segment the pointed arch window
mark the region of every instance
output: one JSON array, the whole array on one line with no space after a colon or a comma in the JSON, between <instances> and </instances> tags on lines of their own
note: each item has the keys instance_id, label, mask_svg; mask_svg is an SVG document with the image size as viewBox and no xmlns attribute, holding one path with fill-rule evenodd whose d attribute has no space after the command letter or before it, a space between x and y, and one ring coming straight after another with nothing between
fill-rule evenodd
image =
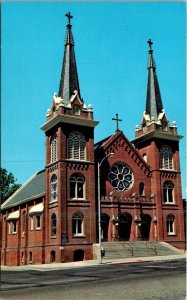
<instances>
[{"instance_id":1,"label":"pointed arch window","mask_svg":"<svg viewBox=\"0 0 187 300\"><path fill-rule=\"evenodd\" d=\"M165 145L161 148L160 153L160 165L161 169L173 169L173 153L170 147L166 145Z\"/></svg>"},{"instance_id":2,"label":"pointed arch window","mask_svg":"<svg viewBox=\"0 0 187 300\"><path fill-rule=\"evenodd\" d=\"M175 217L172 215L168 215L167 218L166 222L167 224L167 234L170 235L174 235L175 233Z\"/></svg>"},{"instance_id":3,"label":"pointed arch window","mask_svg":"<svg viewBox=\"0 0 187 300\"><path fill-rule=\"evenodd\" d=\"M53 138L52 136L51 143L51 163L57 161L57 137L56 134Z\"/></svg>"},{"instance_id":4,"label":"pointed arch window","mask_svg":"<svg viewBox=\"0 0 187 300\"><path fill-rule=\"evenodd\" d=\"M74 213L72 217L72 232L73 236L80 236L84 235L84 217L82 213L78 212L76 213Z\"/></svg>"},{"instance_id":5,"label":"pointed arch window","mask_svg":"<svg viewBox=\"0 0 187 300\"><path fill-rule=\"evenodd\" d=\"M52 237L56 236L57 230L57 218L55 213L53 213L51 217L51 235Z\"/></svg>"},{"instance_id":6,"label":"pointed arch window","mask_svg":"<svg viewBox=\"0 0 187 300\"><path fill-rule=\"evenodd\" d=\"M83 175L79 173L74 173L70 178L70 198L73 199L84 199L85 197L85 179Z\"/></svg>"},{"instance_id":7,"label":"pointed arch window","mask_svg":"<svg viewBox=\"0 0 187 300\"><path fill-rule=\"evenodd\" d=\"M165 183L164 181L163 188L163 192L164 202L167 203L174 203L173 190L174 192L174 184L170 181L166 181Z\"/></svg>"},{"instance_id":8,"label":"pointed arch window","mask_svg":"<svg viewBox=\"0 0 187 300\"><path fill-rule=\"evenodd\" d=\"M54 201L58 200L57 199L57 178L56 174L53 174L51 178L51 202Z\"/></svg>"},{"instance_id":9,"label":"pointed arch window","mask_svg":"<svg viewBox=\"0 0 187 300\"><path fill-rule=\"evenodd\" d=\"M68 139L68 159L86 160L85 150L86 146L86 142L84 137L81 133L77 132L71 132Z\"/></svg>"}]
</instances>

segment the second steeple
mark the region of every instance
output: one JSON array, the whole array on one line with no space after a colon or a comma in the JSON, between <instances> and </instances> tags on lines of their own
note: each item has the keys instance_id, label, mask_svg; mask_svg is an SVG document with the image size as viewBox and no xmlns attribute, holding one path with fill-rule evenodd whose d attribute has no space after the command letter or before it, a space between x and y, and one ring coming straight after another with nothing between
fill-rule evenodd
<instances>
[{"instance_id":1,"label":"second steeple","mask_svg":"<svg viewBox=\"0 0 187 300\"><path fill-rule=\"evenodd\" d=\"M65 45L63 62L61 76L59 90L58 96L62 98L64 101L64 103L67 103L70 99L76 89L78 92L79 98L81 99L79 84L77 69L75 56L74 45L74 41L72 31L71 19L73 18L70 13L69 11L65 16L68 18L67 30L66 32Z\"/></svg>"}]
</instances>

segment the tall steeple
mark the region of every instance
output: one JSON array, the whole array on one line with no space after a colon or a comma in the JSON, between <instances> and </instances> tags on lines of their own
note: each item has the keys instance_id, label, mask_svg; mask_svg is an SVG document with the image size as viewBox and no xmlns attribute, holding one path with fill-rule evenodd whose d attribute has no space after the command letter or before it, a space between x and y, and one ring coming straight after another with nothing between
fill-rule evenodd
<instances>
[{"instance_id":1,"label":"tall steeple","mask_svg":"<svg viewBox=\"0 0 187 300\"><path fill-rule=\"evenodd\" d=\"M77 69L75 56L74 47L74 41L72 31L71 19L73 18L70 13L69 11L65 16L68 18L67 30L66 32L65 45L63 63L60 83L58 96L62 98L66 104L69 101L75 90L77 90L80 100L81 98L79 84Z\"/></svg>"},{"instance_id":2,"label":"tall steeple","mask_svg":"<svg viewBox=\"0 0 187 300\"><path fill-rule=\"evenodd\" d=\"M150 120L154 119L156 122L158 119L159 113L161 113L163 109L163 106L160 92L159 85L156 73L156 67L155 62L153 57L153 53L152 46L153 43L150 38L148 41L149 47L150 48L148 52L149 53L148 66L148 81L147 88L146 107L146 114L148 114L150 118Z\"/></svg>"}]
</instances>

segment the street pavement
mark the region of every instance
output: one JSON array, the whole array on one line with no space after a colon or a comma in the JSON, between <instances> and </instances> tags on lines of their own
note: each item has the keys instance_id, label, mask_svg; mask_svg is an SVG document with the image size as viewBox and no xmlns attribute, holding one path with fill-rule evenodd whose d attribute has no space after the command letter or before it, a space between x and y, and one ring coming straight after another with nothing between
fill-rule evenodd
<instances>
[{"instance_id":1,"label":"street pavement","mask_svg":"<svg viewBox=\"0 0 187 300\"><path fill-rule=\"evenodd\" d=\"M16 270L14 271L33 270L43 271L65 269L78 268L85 267L96 266L101 264L98 260L86 260L88 261L84 261L65 263L59 263L43 264L33 265L33 264L17 266L1 266L1 270L4 271L11 271ZM130 258L116 259L110 260L102 259L102 264L127 264L146 262L161 261L165 261L178 260L186 258L186 252L182 254L173 255L161 256L141 257L134 257Z\"/></svg>"}]
</instances>

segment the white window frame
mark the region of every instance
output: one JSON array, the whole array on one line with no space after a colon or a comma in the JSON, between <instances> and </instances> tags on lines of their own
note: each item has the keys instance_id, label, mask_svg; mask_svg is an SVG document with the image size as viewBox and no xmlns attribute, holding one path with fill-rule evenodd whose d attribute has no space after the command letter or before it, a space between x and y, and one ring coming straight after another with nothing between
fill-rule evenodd
<instances>
[{"instance_id":1,"label":"white window frame","mask_svg":"<svg viewBox=\"0 0 187 300\"><path fill-rule=\"evenodd\" d=\"M177 234L175 232L175 217L172 215L168 215L166 221L167 225L166 223L167 229L167 235L173 235Z\"/></svg>"},{"instance_id":2,"label":"white window frame","mask_svg":"<svg viewBox=\"0 0 187 300\"><path fill-rule=\"evenodd\" d=\"M85 180L84 176L80 173L75 173L71 175L70 179L70 198L73 199L78 199L76 200L82 199L80 200L85 199ZM79 195L79 188L83 189L82 190L82 192L83 196L81 198ZM73 192L74 196L71 195L72 194L72 190L73 190ZM74 183L74 187L72 189L72 186Z\"/></svg>"},{"instance_id":3,"label":"white window frame","mask_svg":"<svg viewBox=\"0 0 187 300\"><path fill-rule=\"evenodd\" d=\"M174 201L174 184L170 181L165 181L163 185L163 195L164 203L167 204L172 204L176 203ZM172 197L172 201L170 201L171 199Z\"/></svg>"},{"instance_id":4,"label":"white window frame","mask_svg":"<svg viewBox=\"0 0 187 300\"><path fill-rule=\"evenodd\" d=\"M51 218L51 237L56 237L57 233L57 217L56 213L52 213ZM56 222L54 225L54 220L53 216L55 216L55 222ZM55 228L55 233L54 231Z\"/></svg>"},{"instance_id":5,"label":"white window frame","mask_svg":"<svg viewBox=\"0 0 187 300\"><path fill-rule=\"evenodd\" d=\"M58 148L57 150L57 137L56 134L53 138L52 136L51 143L51 163L52 163L56 161L57 161L58 157L57 152Z\"/></svg>"},{"instance_id":6,"label":"white window frame","mask_svg":"<svg viewBox=\"0 0 187 300\"><path fill-rule=\"evenodd\" d=\"M82 213L78 212L76 213L74 213L72 217L72 235L75 236L84 236L84 217Z\"/></svg>"},{"instance_id":7,"label":"white window frame","mask_svg":"<svg viewBox=\"0 0 187 300\"><path fill-rule=\"evenodd\" d=\"M82 133L78 132L71 132L69 136L67 144L68 151L68 159L79 160L86 160L86 141Z\"/></svg>"},{"instance_id":8,"label":"white window frame","mask_svg":"<svg viewBox=\"0 0 187 300\"><path fill-rule=\"evenodd\" d=\"M35 228L36 230L40 230L41 228L41 215L36 215L35 218L36 223L35 224ZM39 222L38 223L38 221L39 221Z\"/></svg>"},{"instance_id":9,"label":"white window frame","mask_svg":"<svg viewBox=\"0 0 187 300\"><path fill-rule=\"evenodd\" d=\"M58 183L58 179L56 174L53 174L51 178L50 184L51 192L51 197L50 202L54 202L57 201L57 195Z\"/></svg>"},{"instance_id":10,"label":"white window frame","mask_svg":"<svg viewBox=\"0 0 187 300\"><path fill-rule=\"evenodd\" d=\"M14 220L12 222L12 234L17 234L17 222L18 221Z\"/></svg>"},{"instance_id":11,"label":"white window frame","mask_svg":"<svg viewBox=\"0 0 187 300\"><path fill-rule=\"evenodd\" d=\"M173 170L173 154L172 150L169 146L165 145L161 148L160 153L160 168L162 169Z\"/></svg>"}]
</instances>

